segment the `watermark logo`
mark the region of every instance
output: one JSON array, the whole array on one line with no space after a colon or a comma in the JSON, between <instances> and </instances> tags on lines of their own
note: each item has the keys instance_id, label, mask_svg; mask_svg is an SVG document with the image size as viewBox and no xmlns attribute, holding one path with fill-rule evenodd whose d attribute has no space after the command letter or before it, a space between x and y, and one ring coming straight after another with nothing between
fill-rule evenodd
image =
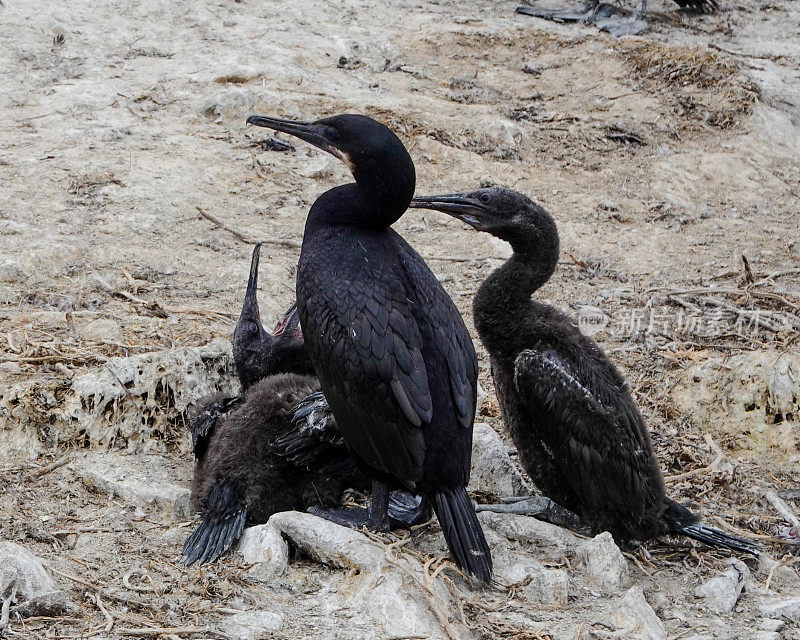
<instances>
[{"instance_id":1,"label":"watermark logo","mask_svg":"<svg viewBox=\"0 0 800 640\"><path fill-rule=\"evenodd\" d=\"M577 316L577 324L580 331L583 335L591 337L595 335L606 328L610 319L608 315L599 308L587 305L583 305L578 311Z\"/></svg>"}]
</instances>

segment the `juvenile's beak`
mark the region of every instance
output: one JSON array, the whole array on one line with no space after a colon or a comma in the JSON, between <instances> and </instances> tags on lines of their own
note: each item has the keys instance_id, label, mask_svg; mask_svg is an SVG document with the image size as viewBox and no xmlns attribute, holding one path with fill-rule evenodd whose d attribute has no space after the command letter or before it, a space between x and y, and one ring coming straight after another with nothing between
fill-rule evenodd
<instances>
[{"instance_id":1,"label":"juvenile's beak","mask_svg":"<svg viewBox=\"0 0 800 640\"><path fill-rule=\"evenodd\" d=\"M326 126L312 122L295 121L258 115L251 115L245 123L268 128L295 136L329 153L346 164L352 172L354 166L348 155L334 145L325 135Z\"/></svg>"},{"instance_id":2,"label":"juvenile's beak","mask_svg":"<svg viewBox=\"0 0 800 640\"><path fill-rule=\"evenodd\" d=\"M259 309L257 299L257 292L258 270L260 255L260 249L263 243L257 243L254 248L251 261L251 267L241 315L246 316L251 315L259 319Z\"/></svg>"},{"instance_id":3,"label":"juvenile's beak","mask_svg":"<svg viewBox=\"0 0 800 640\"><path fill-rule=\"evenodd\" d=\"M413 198L409 206L411 208L422 208L440 211L465 222L477 229L481 230L488 213L486 209L479 200L463 193L428 196L418 196Z\"/></svg>"}]
</instances>

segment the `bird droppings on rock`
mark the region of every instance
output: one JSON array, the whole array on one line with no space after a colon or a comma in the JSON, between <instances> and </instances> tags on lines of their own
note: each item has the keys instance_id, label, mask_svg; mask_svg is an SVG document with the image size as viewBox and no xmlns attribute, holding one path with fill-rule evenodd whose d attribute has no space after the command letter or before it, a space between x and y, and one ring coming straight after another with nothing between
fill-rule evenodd
<instances>
[{"instance_id":1,"label":"bird droppings on rock","mask_svg":"<svg viewBox=\"0 0 800 640\"><path fill-rule=\"evenodd\" d=\"M705 606L716 613L725 613L733 610L747 584L750 579L750 572L748 568L742 561L733 559L726 570L720 575L713 578L698 586L695 590L695 595L704 599Z\"/></svg>"},{"instance_id":2,"label":"bird droppings on rock","mask_svg":"<svg viewBox=\"0 0 800 640\"><path fill-rule=\"evenodd\" d=\"M289 559L289 549L279 530L273 524L269 523L246 528L243 533L238 543L237 550L247 565L251 565L247 572L251 576L265 582L269 582L281 576L287 570Z\"/></svg>"},{"instance_id":3,"label":"bird droppings on rock","mask_svg":"<svg viewBox=\"0 0 800 640\"><path fill-rule=\"evenodd\" d=\"M57 616L71 613L76 608L62 589L58 587L44 567L41 560L20 545L10 542L0 542L0 599L5 600L12 597L10 610L23 616Z\"/></svg>"},{"instance_id":4,"label":"bird droppings on rock","mask_svg":"<svg viewBox=\"0 0 800 640\"><path fill-rule=\"evenodd\" d=\"M629 579L628 563L610 533L604 532L591 539L583 542L577 547L576 552L580 562L580 566L588 580L598 587L604 594L617 593L622 590Z\"/></svg>"}]
</instances>

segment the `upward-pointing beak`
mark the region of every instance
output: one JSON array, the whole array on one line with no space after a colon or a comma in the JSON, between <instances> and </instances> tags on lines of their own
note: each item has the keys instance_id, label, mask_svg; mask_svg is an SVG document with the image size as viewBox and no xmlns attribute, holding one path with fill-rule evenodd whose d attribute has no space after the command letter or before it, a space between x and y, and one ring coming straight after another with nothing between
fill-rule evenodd
<instances>
[{"instance_id":1,"label":"upward-pointing beak","mask_svg":"<svg viewBox=\"0 0 800 640\"><path fill-rule=\"evenodd\" d=\"M257 299L257 290L258 270L260 255L260 249L263 243L258 243L254 248L251 261L251 267L246 291L243 306L242 315L250 315L257 319L259 318L259 309Z\"/></svg>"},{"instance_id":2,"label":"upward-pointing beak","mask_svg":"<svg viewBox=\"0 0 800 640\"><path fill-rule=\"evenodd\" d=\"M352 172L353 164L348 154L337 148L325 135L326 126L312 122L295 121L259 115L251 115L246 122L253 125L268 128L295 136L329 153L346 164Z\"/></svg>"},{"instance_id":3,"label":"upward-pointing beak","mask_svg":"<svg viewBox=\"0 0 800 640\"><path fill-rule=\"evenodd\" d=\"M468 194L457 193L431 196L415 196L409 204L409 208L422 208L440 211L459 219L479 230L482 228L482 219L486 217L487 213L484 206L476 199L469 197Z\"/></svg>"}]
</instances>

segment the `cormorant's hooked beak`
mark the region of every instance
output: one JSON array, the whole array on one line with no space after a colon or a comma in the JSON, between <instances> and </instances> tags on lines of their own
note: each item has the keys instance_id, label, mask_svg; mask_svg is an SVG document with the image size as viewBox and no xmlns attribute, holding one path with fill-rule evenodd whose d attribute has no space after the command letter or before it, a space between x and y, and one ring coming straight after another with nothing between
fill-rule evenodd
<instances>
[{"instance_id":1,"label":"cormorant's hooked beak","mask_svg":"<svg viewBox=\"0 0 800 640\"><path fill-rule=\"evenodd\" d=\"M260 249L263 244L259 242L255 245L252 256L250 272L246 291L242 311L242 316L253 315L256 320L260 318L259 309L257 299L257 292L258 270L260 255Z\"/></svg>"},{"instance_id":2,"label":"cormorant's hooked beak","mask_svg":"<svg viewBox=\"0 0 800 640\"><path fill-rule=\"evenodd\" d=\"M417 196L412 199L409 205L410 208L422 208L440 211L465 222L478 230L484 230L490 214L486 207L477 199L466 193L457 193L433 196Z\"/></svg>"},{"instance_id":3,"label":"cormorant's hooked beak","mask_svg":"<svg viewBox=\"0 0 800 640\"><path fill-rule=\"evenodd\" d=\"M354 166L348 154L337 148L325 135L326 125L318 124L311 122L294 121L266 116L250 115L245 123L275 130L295 136L329 153L346 164L352 173Z\"/></svg>"}]
</instances>

